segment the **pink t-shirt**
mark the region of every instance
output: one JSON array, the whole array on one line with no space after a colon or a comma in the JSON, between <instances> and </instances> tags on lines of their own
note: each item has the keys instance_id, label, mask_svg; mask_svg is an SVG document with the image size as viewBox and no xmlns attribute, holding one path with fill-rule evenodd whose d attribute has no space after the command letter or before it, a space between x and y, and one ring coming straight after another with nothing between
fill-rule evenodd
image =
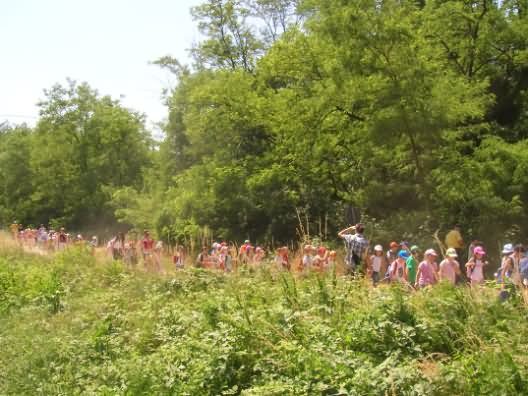
<instances>
[{"instance_id":1,"label":"pink t-shirt","mask_svg":"<svg viewBox=\"0 0 528 396\"><path fill-rule=\"evenodd\" d=\"M421 286L431 285L434 284L435 280L434 273L434 269L432 265L425 261L424 261L419 264L418 269L419 271L420 269L420 276L418 280L418 284Z\"/></svg>"},{"instance_id":2,"label":"pink t-shirt","mask_svg":"<svg viewBox=\"0 0 528 396\"><path fill-rule=\"evenodd\" d=\"M471 281L478 282L482 282L484 279L484 275L483 271L484 263L481 259L476 259L474 268L470 276Z\"/></svg>"},{"instance_id":3,"label":"pink t-shirt","mask_svg":"<svg viewBox=\"0 0 528 396\"><path fill-rule=\"evenodd\" d=\"M444 260L440 263L439 272L440 277L442 280L446 280L453 284L457 283L456 282L456 268L460 266L459 265L457 261L450 262L448 259Z\"/></svg>"}]
</instances>

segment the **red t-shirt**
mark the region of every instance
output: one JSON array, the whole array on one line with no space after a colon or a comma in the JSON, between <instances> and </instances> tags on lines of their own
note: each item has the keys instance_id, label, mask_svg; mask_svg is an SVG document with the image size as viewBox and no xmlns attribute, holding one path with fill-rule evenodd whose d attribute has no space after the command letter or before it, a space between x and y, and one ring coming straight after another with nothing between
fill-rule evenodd
<instances>
[{"instance_id":1,"label":"red t-shirt","mask_svg":"<svg viewBox=\"0 0 528 396\"><path fill-rule=\"evenodd\" d=\"M240 255L246 255L247 253L248 247L251 245L247 244L243 244L240 248Z\"/></svg>"},{"instance_id":2,"label":"red t-shirt","mask_svg":"<svg viewBox=\"0 0 528 396\"><path fill-rule=\"evenodd\" d=\"M154 245L154 240L150 238L146 238L142 240L143 246L143 250L152 250Z\"/></svg>"}]
</instances>

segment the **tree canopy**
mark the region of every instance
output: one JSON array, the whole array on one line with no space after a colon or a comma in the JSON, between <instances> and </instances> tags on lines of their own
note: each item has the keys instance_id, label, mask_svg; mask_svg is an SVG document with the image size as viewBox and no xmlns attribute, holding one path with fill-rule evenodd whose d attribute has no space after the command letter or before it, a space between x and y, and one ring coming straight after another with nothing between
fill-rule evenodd
<instances>
[{"instance_id":1,"label":"tree canopy","mask_svg":"<svg viewBox=\"0 0 528 396\"><path fill-rule=\"evenodd\" d=\"M528 5L527 1L464 0L448 1L284 0L208 0L191 10L203 38L191 50L193 64L187 66L168 56L154 62L175 74L179 83L165 97L168 111L164 140L155 148L146 132L141 115L128 110L112 99L100 96L85 84L52 87L41 107L41 118L34 131L24 127L3 128L0 158L2 177L0 214L4 222L18 216L23 221L59 218L76 225L103 217L155 229L164 239L175 240L206 226L224 239L246 238L283 241L298 238L299 219L316 234L332 234L358 213L383 229L406 234L462 222L470 234L492 239L512 229L526 236L528 191L526 140L528 136Z\"/></svg>"},{"instance_id":2,"label":"tree canopy","mask_svg":"<svg viewBox=\"0 0 528 396\"><path fill-rule=\"evenodd\" d=\"M114 221L113 209L109 204L113 191L126 186L142 189L143 171L152 163L151 140L144 126L143 117L124 108L117 102L108 97L101 97L87 85L69 81L66 86L56 85L45 92L45 99L40 104L40 118L33 131L26 127L4 127L0 137L5 144L1 144L0 157L2 180L0 214L4 223L14 219L25 224L54 223L78 227L88 224L102 224Z\"/></svg>"}]
</instances>

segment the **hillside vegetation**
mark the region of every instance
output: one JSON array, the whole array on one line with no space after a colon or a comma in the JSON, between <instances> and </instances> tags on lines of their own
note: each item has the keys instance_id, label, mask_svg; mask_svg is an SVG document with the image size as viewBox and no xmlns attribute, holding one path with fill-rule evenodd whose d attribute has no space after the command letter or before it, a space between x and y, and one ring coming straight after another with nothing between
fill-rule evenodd
<instances>
[{"instance_id":1,"label":"hillside vegetation","mask_svg":"<svg viewBox=\"0 0 528 396\"><path fill-rule=\"evenodd\" d=\"M119 262L102 261L74 248L53 256L37 256L23 252L11 246L3 246L0 257L0 394L185 395L520 395L528 389L527 310L516 296L503 304L498 302L496 291L486 288L474 291L445 285L413 293L395 286L372 289L363 282L333 275L298 277L268 269L227 275L203 270L189 270L163 275L127 271Z\"/></svg>"}]
</instances>

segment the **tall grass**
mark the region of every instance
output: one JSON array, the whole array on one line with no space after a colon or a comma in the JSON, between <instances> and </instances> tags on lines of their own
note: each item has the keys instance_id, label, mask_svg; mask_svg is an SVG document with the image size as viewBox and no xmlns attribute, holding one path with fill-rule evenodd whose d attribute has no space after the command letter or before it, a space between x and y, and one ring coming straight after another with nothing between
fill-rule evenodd
<instances>
[{"instance_id":1,"label":"tall grass","mask_svg":"<svg viewBox=\"0 0 528 396\"><path fill-rule=\"evenodd\" d=\"M372 289L360 280L352 280L332 274L298 277L265 269L228 275L193 269L163 276L128 270L119 264L98 261L82 251L70 250L52 257L42 257L24 253L12 247L2 247L0 265L0 394L222 395L517 395L526 393L528 373L527 313L519 296L500 304L494 290L473 291L444 285L412 294L398 286Z\"/></svg>"}]
</instances>

